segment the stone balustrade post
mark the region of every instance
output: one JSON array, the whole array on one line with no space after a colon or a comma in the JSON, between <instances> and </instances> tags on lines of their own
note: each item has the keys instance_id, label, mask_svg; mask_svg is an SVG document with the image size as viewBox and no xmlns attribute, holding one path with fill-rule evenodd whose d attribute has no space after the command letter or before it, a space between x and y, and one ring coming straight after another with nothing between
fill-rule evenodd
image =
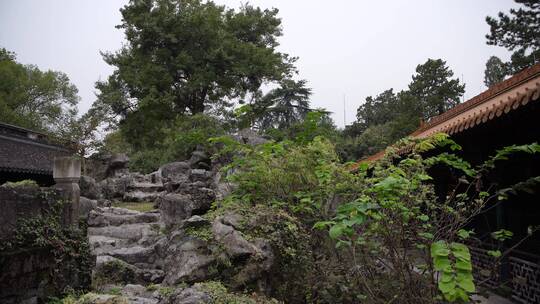
<instances>
[{"instance_id":1,"label":"stone balustrade post","mask_svg":"<svg viewBox=\"0 0 540 304\"><path fill-rule=\"evenodd\" d=\"M56 183L53 188L62 189L64 193L64 197L70 205L65 208L64 223L70 225L77 226L78 224L80 205L80 192L79 183L81 172L81 163L80 159L73 157L55 157L54 161L53 176Z\"/></svg>"}]
</instances>

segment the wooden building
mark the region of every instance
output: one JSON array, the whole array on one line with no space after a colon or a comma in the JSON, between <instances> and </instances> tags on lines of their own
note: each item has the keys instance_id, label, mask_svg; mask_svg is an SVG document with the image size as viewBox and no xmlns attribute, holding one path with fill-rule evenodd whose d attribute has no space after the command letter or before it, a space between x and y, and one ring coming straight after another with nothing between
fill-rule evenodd
<instances>
[{"instance_id":1,"label":"wooden building","mask_svg":"<svg viewBox=\"0 0 540 304\"><path fill-rule=\"evenodd\" d=\"M70 156L74 154L72 150L54 143L44 134L8 124L0 123L0 184L10 181L18 181L26 179L30 179L35 181L42 186L49 186L54 184L53 175L53 165L54 157L65 156Z\"/></svg>"},{"instance_id":2,"label":"wooden building","mask_svg":"<svg viewBox=\"0 0 540 304\"><path fill-rule=\"evenodd\" d=\"M428 121L410 135L415 138L424 138L439 132L447 133L455 141L463 147L460 156L474 165L480 164L499 149L511 145L529 144L535 142L540 143L540 64L537 64L492 87L486 91L471 99ZM476 275L480 280L486 280L489 287L506 289L507 296L519 303L540 303L540 230L522 242L516 242L527 236L529 227L540 226L540 184L535 191L521 192L510 196L509 200L476 218L472 225L481 242L474 245L472 249ZM489 177L489 182L501 189L530 178L540 176L540 155L526 155L525 153L500 164ZM502 264L495 274L487 272L493 265L493 258L486 254L494 245L489 233L499 229L506 229L514 232L514 237L503 245L505 249L513 248L508 258L504 259ZM374 161L385 155L382 151L362 161Z\"/></svg>"}]
</instances>

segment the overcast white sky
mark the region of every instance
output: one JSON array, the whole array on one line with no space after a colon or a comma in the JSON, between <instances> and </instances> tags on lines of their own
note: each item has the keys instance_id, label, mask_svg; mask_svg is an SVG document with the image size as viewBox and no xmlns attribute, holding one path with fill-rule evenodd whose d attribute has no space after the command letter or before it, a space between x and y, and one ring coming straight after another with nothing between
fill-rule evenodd
<instances>
[{"instance_id":1,"label":"overcast white sky","mask_svg":"<svg viewBox=\"0 0 540 304\"><path fill-rule=\"evenodd\" d=\"M515 6L512 0L398 0L376 1L352 0L251 0L252 5L279 8L285 35L280 40L280 50L300 58L297 65L300 72L299 77L306 79L313 90L312 106L326 108L334 113L334 119L338 126L343 126L343 96L346 100L346 123L354 121L357 107L370 95L375 95L390 87L399 90L406 88L417 65L430 58L442 58L466 84L466 100L486 89L483 85L483 73L486 60L493 54L505 59L509 58L509 53L502 48L486 45L484 36L489 30L484 18ZM105 79L113 70L102 61L99 51L115 51L122 45L123 33L113 27L121 21L119 10L127 1L119 0L0 0L0 46L17 53L19 61L26 64L35 64L42 69L51 69L65 72L78 88L81 97L80 110L84 113L95 99L94 84L98 79ZM245 1L233 0L218 0L214 2L234 7Z\"/></svg>"}]
</instances>

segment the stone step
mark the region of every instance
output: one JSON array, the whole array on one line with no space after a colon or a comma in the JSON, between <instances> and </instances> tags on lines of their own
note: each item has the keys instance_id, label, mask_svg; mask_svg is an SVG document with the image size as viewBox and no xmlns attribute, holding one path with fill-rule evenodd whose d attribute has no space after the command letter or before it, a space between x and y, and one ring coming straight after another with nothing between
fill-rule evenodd
<instances>
[{"instance_id":1,"label":"stone step","mask_svg":"<svg viewBox=\"0 0 540 304\"><path fill-rule=\"evenodd\" d=\"M150 255L157 256L155 248L156 243L155 239L151 242L145 242L145 240L140 240L137 242L132 241L132 240L112 238L104 236L90 236L89 239L91 247L92 253L97 256L104 255L112 256L123 260L140 268L154 268L154 264L156 261L156 257L136 259L132 259L133 257L137 258L137 255ZM126 258L122 257L126 256Z\"/></svg>"},{"instance_id":2,"label":"stone step","mask_svg":"<svg viewBox=\"0 0 540 304\"><path fill-rule=\"evenodd\" d=\"M121 208L114 208L116 212L109 212L107 211L103 212L95 211L90 212L88 222L89 227L119 226L125 224L148 223L154 223L159 221L160 217L159 212L142 212L132 211L128 213L121 214L116 210Z\"/></svg>"},{"instance_id":3,"label":"stone step","mask_svg":"<svg viewBox=\"0 0 540 304\"><path fill-rule=\"evenodd\" d=\"M144 238L154 237L159 235L160 231L160 225L155 223L137 223L133 224L125 224L117 226L89 227L88 226L87 232L88 236L102 236L119 239L124 239L131 240L136 242Z\"/></svg>"},{"instance_id":4,"label":"stone step","mask_svg":"<svg viewBox=\"0 0 540 304\"><path fill-rule=\"evenodd\" d=\"M135 191L126 192L123 197L122 200L126 202L139 202L150 201L154 201L164 192L144 192L140 190L133 190Z\"/></svg>"},{"instance_id":5,"label":"stone step","mask_svg":"<svg viewBox=\"0 0 540 304\"><path fill-rule=\"evenodd\" d=\"M141 182L135 182L128 187L131 190L138 190L144 192L160 192L164 190L164 185L161 183Z\"/></svg>"},{"instance_id":6,"label":"stone step","mask_svg":"<svg viewBox=\"0 0 540 304\"><path fill-rule=\"evenodd\" d=\"M153 283L155 284L163 282L164 274L163 270L149 267L146 268L142 267L138 267L119 258L108 255L98 255L96 261L96 266L92 275L96 276L105 275L114 277L114 273L110 272L118 272L117 277L121 277L124 281L123 283L141 284L142 283ZM141 263L139 265L146 266L149 264ZM107 264L112 265L107 267ZM127 276L126 274L131 274Z\"/></svg>"},{"instance_id":7,"label":"stone step","mask_svg":"<svg viewBox=\"0 0 540 304\"><path fill-rule=\"evenodd\" d=\"M141 297L128 297L119 295L103 294L90 294L85 297L84 303L93 304L105 304L114 303L137 304L156 304L160 301L158 299L154 299Z\"/></svg>"},{"instance_id":8,"label":"stone step","mask_svg":"<svg viewBox=\"0 0 540 304\"><path fill-rule=\"evenodd\" d=\"M101 207L96 209L96 212L104 213L108 213L118 215L133 215L141 213L141 212L124 208L116 207Z\"/></svg>"},{"instance_id":9,"label":"stone step","mask_svg":"<svg viewBox=\"0 0 540 304\"><path fill-rule=\"evenodd\" d=\"M115 249L106 254L116 258L117 258L126 262L133 265L136 264L152 264L156 262L156 258L155 249L152 247L136 246L131 247L126 247Z\"/></svg>"},{"instance_id":10,"label":"stone step","mask_svg":"<svg viewBox=\"0 0 540 304\"><path fill-rule=\"evenodd\" d=\"M99 235L95 235L93 236L89 236L89 241L92 252L95 256L102 255L107 255L108 253L120 248L130 247L138 244L133 241L134 240L113 238L105 236Z\"/></svg>"}]
</instances>

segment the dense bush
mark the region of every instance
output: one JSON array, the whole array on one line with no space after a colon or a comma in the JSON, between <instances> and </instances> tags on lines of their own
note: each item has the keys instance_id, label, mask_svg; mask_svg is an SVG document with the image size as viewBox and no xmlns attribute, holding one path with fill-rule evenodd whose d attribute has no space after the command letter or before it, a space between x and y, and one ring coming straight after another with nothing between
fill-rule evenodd
<instances>
[{"instance_id":1,"label":"dense bush","mask_svg":"<svg viewBox=\"0 0 540 304\"><path fill-rule=\"evenodd\" d=\"M496 162L506 160L510 154L517 152L526 153L540 153L540 145L535 144L505 148L485 163L475 168L451 152L442 152L445 148L458 151L460 147L443 134L438 134L429 139L413 141L405 140L400 148L409 147L413 151L404 158L390 150L385 159L376 163L370 168L364 165L360 169L355 198L340 205L333 220L316 223L317 228L329 227L329 236L337 242L337 247L349 251L352 258L355 284L361 287L365 303L387 303L399 299L399 303L438 303L442 300L450 302L469 302L471 294L477 291L473 280L471 257L465 240L472 238L473 231L467 229L467 224L487 207L501 203L502 196L508 189L493 193L485 192L492 185L484 185L484 177ZM447 170L452 177L447 194L441 196L435 190L431 173L434 167ZM494 232L494 237L503 238L511 235L502 231ZM491 256L500 259L504 254L498 251L490 251Z\"/></svg>"},{"instance_id":2,"label":"dense bush","mask_svg":"<svg viewBox=\"0 0 540 304\"><path fill-rule=\"evenodd\" d=\"M421 140L403 140L395 148L388 150L386 158L370 166L361 165L354 174L349 166L341 164L330 141L318 136L311 141L293 141L271 142L256 147L252 147L221 139L226 144L223 153L233 152L237 155L225 171L233 173L227 178L236 184L236 189L231 196L216 204L216 213L231 210L242 213L256 224L245 228L244 233L269 238L276 252L293 263L277 264L280 283L274 286L273 296L291 303L309 302L324 303L387 303L399 299L399 303L467 302L476 289L473 279L471 257L464 240L472 237L472 231L467 229L467 224L489 204L499 204L495 200L504 192L490 193L484 191L483 177L497 162L507 159L513 152L539 153L540 149L537 144L507 148L476 169L453 153L461 148L443 133L430 138ZM432 173L433 168L447 172L452 177L448 197L435 190ZM413 151L404 156L395 152L405 147ZM325 235L309 228L329 229L329 234ZM300 260L297 255L287 256L287 251L303 254ZM492 255L499 259L504 253L493 251ZM287 215L280 218L276 214ZM507 235L502 232L494 235Z\"/></svg>"},{"instance_id":3,"label":"dense bush","mask_svg":"<svg viewBox=\"0 0 540 304\"><path fill-rule=\"evenodd\" d=\"M275 128L265 129L264 134L275 141L280 142L278 141L290 140L302 144L310 143L316 136L322 136L334 142L339 137L339 133L328 113L323 110L315 110L307 113L304 119L300 120L288 127L279 129Z\"/></svg>"},{"instance_id":4,"label":"dense bush","mask_svg":"<svg viewBox=\"0 0 540 304\"><path fill-rule=\"evenodd\" d=\"M334 206L342 199L348 199L356 181L355 175L345 166L341 165L331 142L323 137L314 136L310 129L305 129L299 137L280 142L270 142L254 147L240 144L227 138L214 139L225 144L222 153L232 153L237 156L223 171L233 173L228 176L228 180L236 184L236 189L230 196L216 203L212 212L213 216L231 211L243 215L246 219L246 225L240 230L249 237L262 237L271 241L276 259L270 282L272 286L272 296L290 303L315 303L352 302L356 300L352 294L355 287L348 284L347 262L339 259L346 257L337 255L332 241L323 233L312 229L313 224L319 219L332 217Z\"/></svg>"},{"instance_id":5,"label":"dense bush","mask_svg":"<svg viewBox=\"0 0 540 304\"><path fill-rule=\"evenodd\" d=\"M115 153L121 152L126 153L131 157L130 166L132 170L147 173L155 170L165 163L184 160L189 158L194 150L199 146L209 146L208 138L223 135L226 131L225 126L216 118L202 114L198 114L190 116L180 116L169 126L161 128L155 135L151 144L141 145L134 145L131 143L136 142L137 138L131 138L132 135L124 133L122 128L119 130L111 133L105 138L102 152Z\"/></svg>"}]
</instances>

